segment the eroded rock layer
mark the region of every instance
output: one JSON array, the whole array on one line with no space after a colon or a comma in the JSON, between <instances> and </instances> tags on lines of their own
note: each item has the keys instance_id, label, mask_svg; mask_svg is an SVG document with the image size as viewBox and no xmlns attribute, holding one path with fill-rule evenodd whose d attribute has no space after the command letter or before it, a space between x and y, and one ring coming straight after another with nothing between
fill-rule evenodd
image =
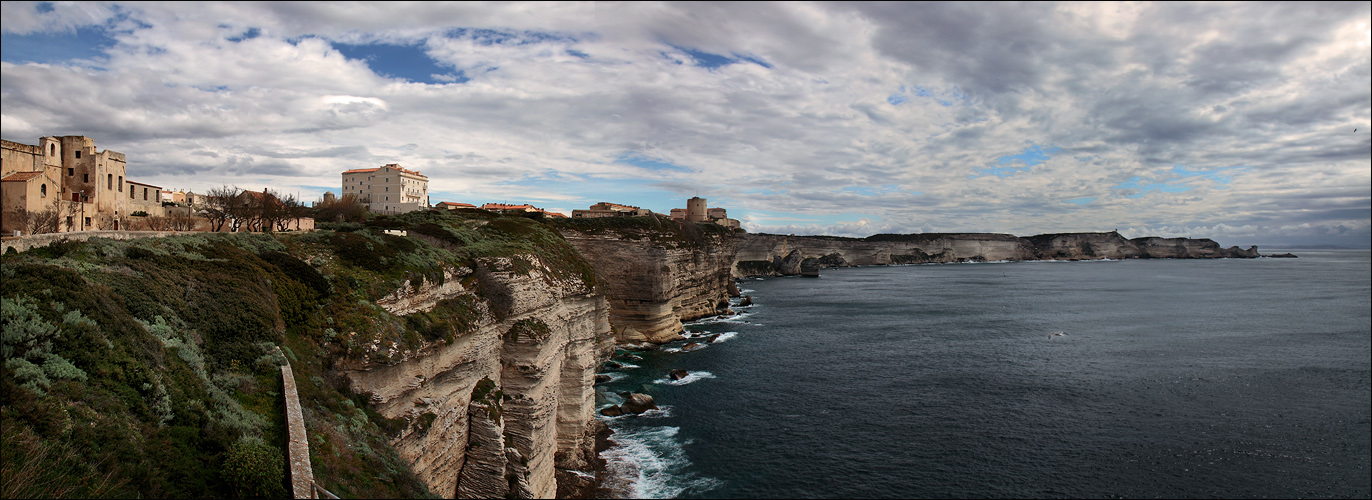
<instances>
[{"instance_id":1,"label":"eroded rock layer","mask_svg":"<svg viewBox=\"0 0 1372 500\"><path fill-rule=\"evenodd\" d=\"M372 405L383 417L403 422L391 442L431 491L444 497L477 498L504 496L550 498L556 495L556 468L589 470L588 457L593 457L595 427L593 381L595 368L613 352L608 302L578 281L556 280L539 264L521 274L507 259L490 259L479 266L483 271L478 281L470 269L457 269L445 277L444 285L419 284L405 287L381 301L380 305L400 315L428 311L441 301L476 294L475 289L498 290L502 304L492 309L486 296L481 301L471 330L396 360L354 366L344 371L356 392L370 393ZM538 262L534 256L521 256L527 261Z\"/></svg>"},{"instance_id":2,"label":"eroded rock layer","mask_svg":"<svg viewBox=\"0 0 1372 500\"><path fill-rule=\"evenodd\" d=\"M606 295L611 307L610 318L618 343L663 343L682 338L682 322L718 314L727 308L735 248L731 235L708 234L691 241L679 241L653 234L639 234L636 238L618 234L588 234L564 229L563 235L595 269L599 290Z\"/></svg>"}]
</instances>

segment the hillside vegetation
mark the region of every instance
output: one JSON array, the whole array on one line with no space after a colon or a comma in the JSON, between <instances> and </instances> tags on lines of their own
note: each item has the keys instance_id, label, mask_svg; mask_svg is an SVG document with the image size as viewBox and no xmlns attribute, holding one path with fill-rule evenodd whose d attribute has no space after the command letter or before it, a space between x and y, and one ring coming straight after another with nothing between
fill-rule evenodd
<instances>
[{"instance_id":1,"label":"hillside vegetation","mask_svg":"<svg viewBox=\"0 0 1372 500\"><path fill-rule=\"evenodd\" d=\"M321 231L269 235L198 233L159 239L67 241L0 258L3 281L3 393L1 399L3 497L285 497L285 430L279 364L289 362L293 368L308 432L316 482L343 497L422 497L431 495L389 444L390 437L416 422L384 419L368 407L369 394L353 394L339 369L392 360L467 333L478 305L455 300L440 302L432 312L396 317L385 312L376 301L407 283L442 282L446 270L464 266L478 271L464 278L489 302L500 290L481 281L492 257L510 257L516 272L536 258L560 279L582 281L589 291L596 284L593 270L561 236L541 221L471 212L432 212L370 217L365 223L321 224Z\"/></svg>"}]
</instances>

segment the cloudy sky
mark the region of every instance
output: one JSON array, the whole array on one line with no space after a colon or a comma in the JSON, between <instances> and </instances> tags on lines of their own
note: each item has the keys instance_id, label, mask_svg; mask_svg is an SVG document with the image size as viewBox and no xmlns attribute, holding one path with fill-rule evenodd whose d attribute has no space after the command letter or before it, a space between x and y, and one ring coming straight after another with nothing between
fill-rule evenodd
<instances>
[{"instance_id":1,"label":"cloudy sky","mask_svg":"<svg viewBox=\"0 0 1372 500\"><path fill-rule=\"evenodd\" d=\"M1365 248L1372 242L1372 8L1368 2L1272 4L663 3L131 3L3 2L2 53L3 139L30 144L47 135L90 135L99 148L127 153L130 178L170 188L203 190L224 184L295 192L307 200L340 188L340 171L396 163L429 176L432 201L528 203L566 213L602 200L665 212L699 194L755 232L864 236L884 232L997 232L1019 234L1117 229L1126 236L1210 236L1225 245L1329 244Z\"/></svg>"}]
</instances>

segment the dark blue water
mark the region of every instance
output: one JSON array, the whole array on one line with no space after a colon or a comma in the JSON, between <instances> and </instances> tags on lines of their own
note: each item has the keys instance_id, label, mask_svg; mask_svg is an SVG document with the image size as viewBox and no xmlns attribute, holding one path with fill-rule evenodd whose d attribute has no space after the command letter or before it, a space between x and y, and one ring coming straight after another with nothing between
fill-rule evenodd
<instances>
[{"instance_id":1,"label":"dark blue water","mask_svg":"<svg viewBox=\"0 0 1372 500\"><path fill-rule=\"evenodd\" d=\"M758 302L737 319L688 326L691 331L725 333L722 340L695 351L645 353L603 390L649 392L665 411L608 419L619 445L605 454L621 479L612 483L632 496L738 497L1369 497L1371 471L1372 329L1368 251L1303 251L1299 259L988 263L824 270L822 277L749 280L740 285ZM666 383L665 374L676 367L693 373L682 382Z\"/></svg>"}]
</instances>

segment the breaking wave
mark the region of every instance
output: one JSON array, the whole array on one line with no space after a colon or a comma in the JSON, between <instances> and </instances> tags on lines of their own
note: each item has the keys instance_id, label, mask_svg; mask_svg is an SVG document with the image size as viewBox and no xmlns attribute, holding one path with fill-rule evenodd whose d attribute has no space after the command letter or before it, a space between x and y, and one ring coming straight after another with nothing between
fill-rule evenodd
<instances>
[{"instance_id":1,"label":"breaking wave","mask_svg":"<svg viewBox=\"0 0 1372 500\"><path fill-rule=\"evenodd\" d=\"M684 470L692 465L686 457L683 447L684 443L677 436L680 427L653 427L637 429L618 428L612 424L615 433L611 439L617 444L600 454L607 462L606 469L608 473L603 486L628 498L672 498L688 494L698 494L718 487L722 482L712 478L700 477L697 473Z\"/></svg>"},{"instance_id":2,"label":"breaking wave","mask_svg":"<svg viewBox=\"0 0 1372 500\"><path fill-rule=\"evenodd\" d=\"M663 384L676 386L685 385L699 380L716 378L716 376L707 371L698 371L694 372L688 372L688 375L678 380L672 380L668 378L659 379L654 381L655 384Z\"/></svg>"}]
</instances>

